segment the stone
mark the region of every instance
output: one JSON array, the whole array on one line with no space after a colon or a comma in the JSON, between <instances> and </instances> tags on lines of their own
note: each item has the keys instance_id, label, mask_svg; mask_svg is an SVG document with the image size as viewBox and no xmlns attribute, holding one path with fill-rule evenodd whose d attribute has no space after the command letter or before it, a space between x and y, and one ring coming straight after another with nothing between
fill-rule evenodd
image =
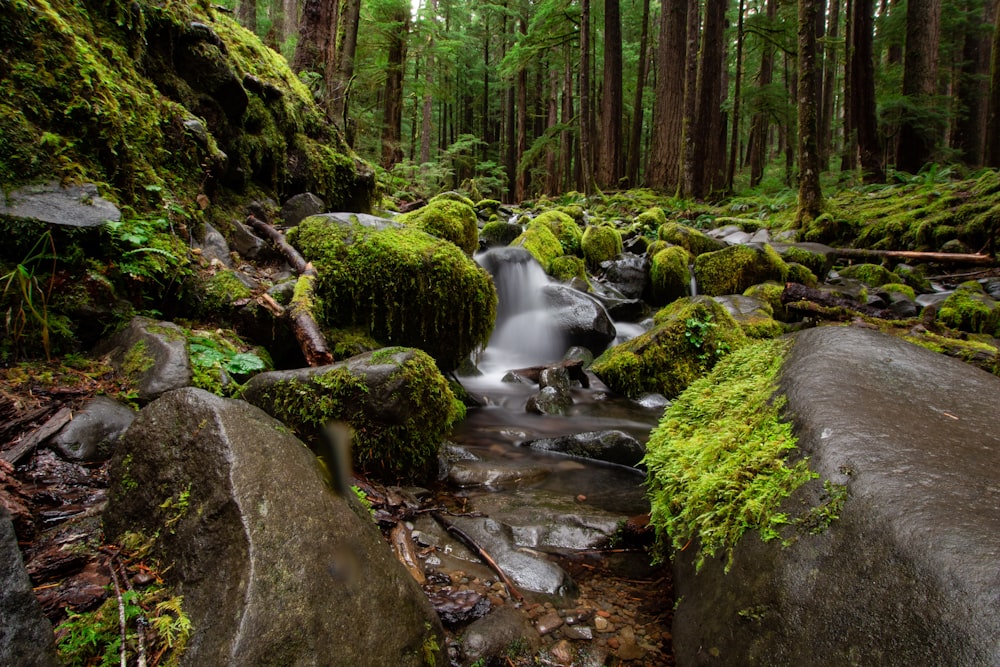
<instances>
[{"instance_id":1,"label":"stone","mask_svg":"<svg viewBox=\"0 0 1000 667\"><path fill-rule=\"evenodd\" d=\"M559 437L534 440L524 444L536 450L554 452L628 466L635 466L640 462L645 454L645 449L641 443L633 437L622 431L616 430L598 432L594 431Z\"/></svg>"},{"instance_id":2,"label":"stone","mask_svg":"<svg viewBox=\"0 0 1000 667\"><path fill-rule=\"evenodd\" d=\"M628 253L624 253L612 259L601 264L602 278L618 290L628 299L637 299L642 298L647 289L649 282L650 260L644 255Z\"/></svg>"},{"instance_id":3,"label":"stone","mask_svg":"<svg viewBox=\"0 0 1000 667\"><path fill-rule=\"evenodd\" d=\"M51 443L68 460L90 462L107 458L111 449L136 417L136 413L130 408L108 397L96 396L85 404L82 410L75 413L71 422L52 438Z\"/></svg>"},{"instance_id":4,"label":"stone","mask_svg":"<svg viewBox=\"0 0 1000 667\"><path fill-rule=\"evenodd\" d=\"M538 618L535 622L535 626L541 636L547 635L559 628L563 626L563 620L556 611L551 611Z\"/></svg>"},{"instance_id":5,"label":"stone","mask_svg":"<svg viewBox=\"0 0 1000 667\"><path fill-rule=\"evenodd\" d=\"M111 465L108 507L104 516L105 535L112 541L128 531L157 536L153 552L163 565L167 578L184 597L184 607L195 628L184 657L187 665L264 664L397 665L424 666L424 652L443 643L441 625L421 590L392 553L366 510L352 496L340 497L329 490L314 455L280 423L246 402L219 397L194 387L168 393L146 407L130 427Z\"/></svg>"},{"instance_id":6,"label":"stone","mask_svg":"<svg viewBox=\"0 0 1000 667\"><path fill-rule=\"evenodd\" d=\"M227 268L232 268L232 261L230 257L230 251L228 243L223 235L214 227L210 224L206 222L199 242L197 247L200 248L202 257L208 262L217 261Z\"/></svg>"},{"instance_id":7,"label":"stone","mask_svg":"<svg viewBox=\"0 0 1000 667\"><path fill-rule=\"evenodd\" d=\"M134 317L127 327L96 347L95 355L99 357L106 356L113 367L132 381L137 388L138 398L142 401L150 401L171 390L188 386L192 377L191 365L186 346L186 338L182 329L173 323L157 321L144 317Z\"/></svg>"},{"instance_id":8,"label":"stone","mask_svg":"<svg viewBox=\"0 0 1000 667\"><path fill-rule=\"evenodd\" d=\"M24 567L13 525L7 512L0 506L0 620L0 665L41 667L56 666L61 664L56 655L54 637L51 625L42 613L41 608L32 590L32 584Z\"/></svg>"},{"instance_id":9,"label":"stone","mask_svg":"<svg viewBox=\"0 0 1000 667\"><path fill-rule=\"evenodd\" d=\"M306 192L294 195L284 202L281 208L281 218L284 225L288 227L294 227L307 217L325 212L325 204L319 197L311 193Z\"/></svg>"},{"instance_id":10,"label":"stone","mask_svg":"<svg viewBox=\"0 0 1000 667\"><path fill-rule=\"evenodd\" d=\"M568 286L559 284L545 285L542 291L549 314L554 321L556 329L563 334L565 346L583 346L595 354L601 354L615 338L616 334L615 326L602 303L595 298Z\"/></svg>"},{"instance_id":11,"label":"stone","mask_svg":"<svg viewBox=\"0 0 1000 667\"><path fill-rule=\"evenodd\" d=\"M539 393L530 396L526 404L526 411L533 414L552 415L565 415L573 405L572 397L568 390L562 391L554 387L543 387Z\"/></svg>"},{"instance_id":12,"label":"stone","mask_svg":"<svg viewBox=\"0 0 1000 667\"><path fill-rule=\"evenodd\" d=\"M496 609L486 616L472 623L463 630L460 641L459 650L462 665L468 667L474 663L489 664L491 658L501 659L507 656L510 647L519 646L526 653L536 653L541 644L539 635L523 613L508 606L504 606Z\"/></svg>"},{"instance_id":13,"label":"stone","mask_svg":"<svg viewBox=\"0 0 1000 667\"><path fill-rule=\"evenodd\" d=\"M115 205L99 196L96 185L90 183L63 187L57 181L43 184L25 186L7 193L5 197L0 197L0 216L35 220L64 226L81 227L97 227L109 221L118 222L121 218L121 212Z\"/></svg>"},{"instance_id":14,"label":"stone","mask_svg":"<svg viewBox=\"0 0 1000 667\"><path fill-rule=\"evenodd\" d=\"M232 245L234 250L247 259L255 259L264 251L268 248L267 243L259 237L248 227L239 221L235 221L234 224L232 238Z\"/></svg>"}]
</instances>

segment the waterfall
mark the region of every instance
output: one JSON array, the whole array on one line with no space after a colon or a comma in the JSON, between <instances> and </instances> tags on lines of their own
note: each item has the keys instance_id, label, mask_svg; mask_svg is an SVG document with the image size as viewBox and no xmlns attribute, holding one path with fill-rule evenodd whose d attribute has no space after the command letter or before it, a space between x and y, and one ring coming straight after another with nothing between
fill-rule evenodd
<instances>
[{"instance_id":1,"label":"waterfall","mask_svg":"<svg viewBox=\"0 0 1000 667\"><path fill-rule=\"evenodd\" d=\"M690 296L693 297L698 295L697 284L695 273L695 266L693 262L689 266L689 286Z\"/></svg>"}]
</instances>

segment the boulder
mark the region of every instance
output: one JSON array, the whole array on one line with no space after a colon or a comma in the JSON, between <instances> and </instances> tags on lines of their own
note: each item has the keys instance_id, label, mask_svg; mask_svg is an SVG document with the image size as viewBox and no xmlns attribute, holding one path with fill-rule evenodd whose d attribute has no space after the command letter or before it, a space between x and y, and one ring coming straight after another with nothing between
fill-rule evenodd
<instances>
[{"instance_id":1,"label":"boulder","mask_svg":"<svg viewBox=\"0 0 1000 667\"><path fill-rule=\"evenodd\" d=\"M632 299L642 298L646 292L650 282L650 261L645 256L628 253L623 253L607 261L601 263L602 278L627 298Z\"/></svg>"},{"instance_id":2,"label":"boulder","mask_svg":"<svg viewBox=\"0 0 1000 667\"><path fill-rule=\"evenodd\" d=\"M463 629L459 649L463 667L469 667L473 665L493 664L489 661L502 661L508 657L511 646L519 646L527 653L534 653L540 648L541 642L538 632L523 613L510 607L501 607Z\"/></svg>"},{"instance_id":3,"label":"boulder","mask_svg":"<svg viewBox=\"0 0 1000 667\"><path fill-rule=\"evenodd\" d=\"M419 587L392 554L369 515L352 499L337 496L328 490L314 456L278 422L245 402L222 398L199 389L189 388L168 393L144 409L125 435L123 448L112 461L109 503L104 519L105 535L114 540L129 531L155 537L154 554L164 566L167 579L177 587L195 630L184 656L186 664L389 665L445 664L436 650L441 644L441 626Z\"/></svg>"},{"instance_id":4,"label":"boulder","mask_svg":"<svg viewBox=\"0 0 1000 667\"><path fill-rule=\"evenodd\" d=\"M203 226L201 237L196 246L200 251L203 258L209 262L217 262L228 268L232 268L232 261L230 257L230 249L228 243L223 235L214 227L210 224L206 222Z\"/></svg>"},{"instance_id":5,"label":"boulder","mask_svg":"<svg viewBox=\"0 0 1000 667\"><path fill-rule=\"evenodd\" d=\"M610 430L597 432L588 432L552 438L547 438L529 441L523 444L533 449L558 453L628 466L636 466L642 459L646 451L641 443L633 437L619 430Z\"/></svg>"},{"instance_id":6,"label":"boulder","mask_svg":"<svg viewBox=\"0 0 1000 667\"><path fill-rule=\"evenodd\" d=\"M725 248L726 244L720 240L713 238L694 228L675 222L668 222L659 227L657 234L659 240L683 247L696 257L702 254L719 250Z\"/></svg>"},{"instance_id":7,"label":"boulder","mask_svg":"<svg viewBox=\"0 0 1000 667\"><path fill-rule=\"evenodd\" d=\"M288 227L292 227L297 225L304 219L310 216L319 214L325 212L325 204L320 198L310 192L304 192L291 197L281 206L281 216L283 224Z\"/></svg>"},{"instance_id":8,"label":"boulder","mask_svg":"<svg viewBox=\"0 0 1000 667\"><path fill-rule=\"evenodd\" d=\"M108 397L96 396L85 404L81 410L75 413L72 420L52 438L51 444L68 460L90 462L105 459L114 445L135 419L136 413L130 408Z\"/></svg>"},{"instance_id":9,"label":"boulder","mask_svg":"<svg viewBox=\"0 0 1000 667\"><path fill-rule=\"evenodd\" d=\"M600 267L603 262L612 260L623 251L623 242L621 234L615 227L604 225L589 225L584 231L581 241L581 247L584 258L588 266L593 269Z\"/></svg>"},{"instance_id":10,"label":"boulder","mask_svg":"<svg viewBox=\"0 0 1000 667\"><path fill-rule=\"evenodd\" d=\"M474 209L468 204L461 201L442 198L433 200L427 205L412 212L400 215L395 219L400 223L423 230L432 235L452 242L470 256L478 247L478 230L477 219Z\"/></svg>"},{"instance_id":11,"label":"boulder","mask_svg":"<svg viewBox=\"0 0 1000 667\"><path fill-rule=\"evenodd\" d=\"M0 216L33 220L71 227L97 227L109 221L120 221L121 213L115 205L99 196L96 185L90 183L63 187L56 182L42 184L25 186L7 193L5 197L0 197Z\"/></svg>"},{"instance_id":12,"label":"boulder","mask_svg":"<svg viewBox=\"0 0 1000 667\"><path fill-rule=\"evenodd\" d=\"M675 594L680 602L674 615L674 647L678 665L1000 665L1000 546L1000 436L995 427L1000 397L1000 379L963 363L872 330L856 327L823 327L799 333L782 370L781 386L798 438L798 447L820 477L846 489L845 499L825 530L799 534L789 542L761 542L756 533L747 533L736 546L728 575L722 559L708 560L696 574L691 550L675 551ZM824 490L818 479L798 489L781 507L790 513L820 503Z\"/></svg>"},{"instance_id":13,"label":"boulder","mask_svg":"<svg viewBox=\"0 0 1000 667\"><path fill-rule=\"evenodd\" d=\"M770 281L784 283L788 273L788 266L770 245L752 246L737 245L700 255L695 260L694 270L699 293L710 295L740 294L753 285Z\"/></svg>"},{"instance_id":14,"label":"boulder","mask_svg":"<svg viewBox=\"0 0 1000 667\"><path fill-rule=\"evenodd\" d=\"M724 295L713 298L722 305L750 338L772 338L777 337L785 333L785 327L773 317L773 309L769 302L761 298L743 295Z\"/></svg>"},{"instance_id":15,"label":"boulder","mask_svg":"<svg viewBox=\"0 0 1000 667\"><path fill-rule=\"evenodd\" d=\"M549 210L543 212L533 219L531 225L546 225L559 241L565 255L581 255L581 242L583 233L577 221L567 213L557 210Z\"/></svg>"},{"instance_id":16,"label":"boulder","mask_svg":"<svg viewBox=\"0 0 1000 667\"><path fill-rule=\"evenodd\" d=\"M184 331L174 323L158 321L143 317L134 317L128 326L97 347L94 352L98 356L107 356L110 363L117 371L128 378L136 387L139 399L143 401L153 400L165 392L191 384L192 372Z\"/></svg>"},{"instance_id":17,"label":"boulder","mask_svg":"<svg viewBox=\"0 0 1000 667\"><path fill-rule=\"evenodd\" d=\"M554 259L563 255L563 247L559 239L547 224L532 219L526 226L521 234L511 242L511 246L525 248L537 261L547 272L551 263Z\"/></svg>"},{"instance_id":18,"label":"boulder","mask_svg":"<svg viewBox=\"0 0 1000 667\"><path fill-rule=\"evenodd\" d=\"M449 427L460 414L460 406L447 382L428 355L416 349L387 348L361 354L331 365L261 373L247 381L242 397L295 429L302 437L315 440L320 429L333 420L348 422L354 431L352 452L355 465L370 473L412 479L427 478L436 469L439 450Z\"/></svg>"},{"instance_id":19,"label":"boulder","mask_svg":"<svg viewBox=\"0 0 1000 667\"><path fill-rule=\"evenodd\" d=\"M691 273L690 269L691 255L687 250L680 246L670 246L655 253L650 261L649 282L649 299L655 305L662 306L674 300L691 294Z\"/></svg>"},{"instance_id":20,"label":"boulder","mask_svg":"<svg viewBox=\"0 0 1000 667\"><path fill-rule=\"evenodd\" d=\"M496 220L486 223L480 231L480 242L488 248L506 246L512 243L523 231L520 225L510 222Z\"/></svg>"},{"instance_id":21,"label":"boulder","mask_svg":"<svg viewBox=\"0 0 1000 667\"><path fill-rule=\"evenodd\" d=\"M606 309L597 299L566 285L558 284L548 284L543 287L543 293L548 312L554 322L555 326L564 336L563 342L568 346L582 346L597 354L605 350L616 337L616 329Z\"/></svg>"}]
</instances>

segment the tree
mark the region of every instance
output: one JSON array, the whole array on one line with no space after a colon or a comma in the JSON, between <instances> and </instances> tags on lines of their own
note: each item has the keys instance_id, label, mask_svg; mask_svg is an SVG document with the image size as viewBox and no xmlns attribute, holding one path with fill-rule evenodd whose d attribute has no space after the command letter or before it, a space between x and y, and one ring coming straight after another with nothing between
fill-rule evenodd
<instances>
[{"instance_id":1,"label":"tree","mask_svg":"<svg viewBox=\"0 0 1000 667\"><path fill-rule=\"evenodd\" d=\"M403 151L401 145L402 136L403 82L407 45L407 37L410 27L410 6L405 0L401 0L389 6L386 21L390 26L386 73L383 98L382 153L381 163L384 168L390 169L403 159Z\"/></svg>"},{"instance_id":2,"label":"tree","mask_svg":"<svg viewBox=\"0 0 1000 667\"><path fill-rule=\"evenodd\" d=\"M293 69L297 72L309 71L321 73L336 66L336 38L335 29L339 12L339 0L305 0L299 27L299 34L293 61Z\"/></svg>"},{"instance_id":3,"label":"tree","mask_svg":"<svg viewBox=\"0 0 1000 667\"><path fill-rule=\"evenodd\" d=\"M736 61L735 59L736 75L734 86L732 120L729 159L729 165L726 180L726 191L732 191L739 154L740 107L743 66L744 23L744 0L739 0L738 7L737 40Z\"/></svg>"},{"instance_id":4,"label":"tree","mask_svg":"<svg viewBox=\"0 0 1000 667\"><path fill-rule=\"evenodd\" d=\"M592 126L590 103L590 0L581 0L581 10L579 39L580 57L579 93L580 99L579 127L580 141L580 185L584 194L591 194L594 190L594 185L591 136Z\"/></svg>"},{"instance_id":5,"label":"tree","mask_svg":"<svg viewBox=\"0 0 1000 667\"><path fill-rule=\"evenodd\" d=\"M650 0L643 0L643 10L641 22L641 33L639 51L638 71L636 81L636 87L633 108L633 118L630 135L627 166L624 174L629 184L634 186L638 181L643 123L643 103L646 79L648 75L648 33L650 6Z\"/></svg>"},{"instance_id":6,"label":"tree","mask_svg":"<svg viewBox=\"0 0 1000 667\"><path fill-rule=\"evenodd\" d=\"M327 87L329 115L334 123L346 131L349 127L347 115L349 88L354 75L354 64L357 47L361 0L345 0L340 17L337 38L337 66L328 79Z\"/></svg>"},{"instance_id":7,"label":"tree","mask_svg":"<svg viewBox=\"0 0 1000 667\"><path fill-rule=\"evenodd\" d=\"M720 137L724 137L721 102L725 43L724 37L725 17L728 0L706 0L697 80L696 105L694 120L690 169L685 172L684 193L696 198L702 198L714 190L724 185L724 158L720 159L719 146L724 147L724 142L719 143Z\"/></svg>"},{"instance_id":8,"label":"tree","mask_svg":"<svg viewBox=\"0 0 1000 667\"><path fill-rule=\"evenodd\" d=\"M940 113L935 110L934 97L936 91L941 9L941 0L908 0L906 15L906 35L902 92L909 100L909 107L901 119L896 164L897 169L912 173L918 172L925 163L931 160L940 138Z\"/></svg>"},{"instance_id":9,"label":"tree","mask_svg":"<svg viewBox=\"0 0 1000 667\"><path fill-rule=\"evenodd\" d=\"M602 187L616 187L621 174L621 156L622 134L621 127L623 110L622 93L622 36L619 0L604 0L604 60L600 126L598 150L599 158L596 165L595 174L598 185Z\"/></svg>"},{"instance_id":10,"label":"tree","mask_svg":"<svg viewBox=\"0 0 1000 667\"><path fill-rule=\"evenodd\" d=\"M986 124L987 102L989 95L989 71L991 44L989 29L992 23L996 7L993 1L966 0L964 10L964 25L958 84L955 88L956 96L957 116L951 144L958 151L961 159L967 166L978 166L983 164Z\"/></svg>"},{"instance_id":11,"label":"tree","mask_svg":"<svg viewBox=\"0 0 1000 667\"><path fill-rule=\"evenodd\" d=\"M660 17L659 42L656 54L656 78L652 124L651 150L647 165L646 182L649 187L669 191L676 191L680 184L680 172L684 115L677 112L684 107L687 44L688 0L665 0Z\"/></svg>"},{"instance_id":12,"label":"tree","mask_svg":"<svg viewBox=\"0 0 1000 667\"><path fill-rule=\"evenodd\" d=\"M819 215L822 209L822 195L819 177L819 162L817 138L816 47L816 14L818 10L818 0L798 0L798 82L796 94L798 109L798 122L799 192L796 224L800 229Z\"/></svg>"},{"instance_id":13,"label":"tree","mask_svg":"<svg viewBox=\"0 0 1000 667\"><path fill-rule=\"evenodd\" d=\"M241 25L251 31L257 31L257 13L255 0L241 0L238 5L237 10L237 19Z\"/></svg>"},{"instance_id":14,"label":"tree","mask_svg":"<svg viewBox=\"0 0 1000 667\"><path fill-rule=\"evenodd\" d=\"M873 183L884 182L885 176L881 158L881 150L877 127L875 91L875 79L873 63L873 0L853 0L850 39L851 44L849 65L851 72L852 89L849 102L851 109L851 116L856 138L857 156L862 172L862 178L865 183Z\"/></svg>"},{"instance_id":15,"label":"tree","mask_svg":"<svg viewBox=\"0 0 1000 667\"><path fill-rule=\"evenodd\" d=\"M756 80L755 111L752 117L749 142L750 182L751 186L756 186L762 180L768 152L768 138L771 114L769 98L773 80L775 48L774 27L777 18L778 4L777 0L766 0L765 21L760 28L763 32L761 61Z\"/></svg>"},{"instance_id":16,"label":"tree","mask_svg":"<svg viewBox=\"0 0 1000 667\"><path fill-rule=\"evenodd\" d=\"M985 164L992 167L1000 167L1000 10L996 15L993 37L990 72L990 94L988 103L986 146Z\"/></svg>"}]
</instances>

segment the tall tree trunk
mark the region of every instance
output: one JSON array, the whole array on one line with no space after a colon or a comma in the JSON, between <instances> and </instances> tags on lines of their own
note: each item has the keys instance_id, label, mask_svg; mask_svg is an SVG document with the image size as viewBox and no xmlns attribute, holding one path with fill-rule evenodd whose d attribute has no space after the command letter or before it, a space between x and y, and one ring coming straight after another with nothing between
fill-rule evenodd
<instances>
[{"instance_id":1,"label":"tall tree trunk","mask_svg":"<svg viewBox=\"0 0 1000 667\"><path fill-rule=\"evenodd\" d=\"M659 43L656 50L656 76L654 102L651 126L651 145L647 166L646 183L649 187L670 192L676 191L679 186L684 116L677 111L684 108L687 46L688 0L664 0L659 23Z\"/></svg>"},{"instance_id":2,"label":"tall tree trunk","mask_svg":"<svg viewBox=\"0 0 1000 667\"><path fill-rule=\"evenodd\" d=\"M590 0L581 0L581 11L579 44L580 48L580 115L580 188L587 196L594 191L593 165L592 164L590 92L591 79L590 72Z\"/></svg>"},{"instance_id":3,"label":"tall tree trunk","mask_svg":"<svg viewBox=\"0 0 1000 667\"><path fill-rule=\"evenodd\" d=\"M252 32L256 32L257 28L257 23L256 0L240 0L237 10L237 20L241 25Z\"/></svg>"},{"instance_id":4,"label":"tall tree trunk","mask_svg":"<svg viewBox=\"0 0 1000 667\"><path fill-rule=\"evenodd\" d=\"M502 101L502 143L501 148L507 181L506 196L508 202L515 201L513 198L517 176L516 129L515 86L506 84ZM508 44L515 41L513 35L508 36L508 31L510 3L506 0L503 5L505 11L501 13L502 19L501 29L503 49L501 60L506 56Z\"/></svg>"},{"instance_id":5,"label":"tall tree trunk","mask_svg":"<svg viewBox=\"0 0 1000 667\"><path fill-rule=\"evenodd\" d=\"M515 185L515 201L522 202L526 197L526 169L522 164L522 160L527 147L527 125L528 121L527 98L527 71L526 67L521 67L517 74L516 93L517 105L517 126L516 149L517 175ZM527 31L527 20L523 15L519 22L521 36L525 35Z\"/></svg>"},{"instance_id":6,"label":"tall tree trunk","mask_svg":"<svg viewBox=\"0 0 1000 667\"><path fill-rule=\"evenodd\" d=\"M735 63L736 69L736 76L734 84L734 94L732 110L732 123L729 156L729 163L726 181L726 190L732 193L737 163L739 162L739 140L741 89L743 69L742 65L744 38L743 24L744 20L744 0L739 0L738 7L737 32L737 46Z\"/></svg>"},{"instance_id":7,"label":"tall tree trunk","mask_svg":"<svg viewBox=\"0 0 1000 667\"><path fill-rule=\"evenodd\" d=\"M390 10L389 22L398 28L388 31L388 40L386 75L384 94L382 141L382 166L386 169L390 169L404 158L401 144L402 138L403 86L406 58L406 41L410 26L410 10L408 2L401 2Z\"/></svg>"},{"instance_id":8,"label":"tall tree trunk","mask_svg":"<svg viewBox=\"0 0 1000 667\"><path fill-rule=\"evenodd\" d=\"M769 150L769 142L770 110L763 106L767 103L759 101L751 122L750 179L751 188L757 185L762 181ZM762 44L761 61L756 84L759 91L763 91L773 84L774 61L775 47L771 41L767 40ZM769 24L776 20L778 7L777 0L767 0L765 12Z\"/></svg>"},{"instance_id":9,"label":"tall tree trunk","mask_svg":"<svg viewBox=\"0 0 1000 667\"><path fill-rule=\"evenodd\" d=\"M301 0L283 0L281 21L282 25L280 36L281 45L283 45L289 37L297 34L299 26L299 15L301 7Z\"/></svg>"},{"instance_id":10,"label":"tall tree trunk","mask_svg":"<svg viewBox=\"0 0 1000 667\"><path fill-rule=\"evenodd\" d=\"M299 34L293 61L293 67L296 72L309 71L322 73L336 66L336 37L335 30L339 13L339 0L305 0L299 27Z\"/></svg>"},{"instance_id":11,"label":"tall tree trunk","mask_svg":"<svg viewBox=\"0 0 1000 667\"><path fill-rule=\"evenodd\" d=\"M799 193L796 226L802 228L819 215L822 209L822 195L820 186L817 141L816 56L816 14L818 10L818 0L798 0L798 68L797 97L798 115Z\"/></svg>"},{"instance_id":12,"label":"tall tree trunk","mask_svg":"<svg viewBox=\"0 0 1000 667\"><path fill-rule=\"evenodd\" d=\"M348 101L351 83L354 75L354 64L357 47L361 0L344 0L340 17L337 43L338 57L337 66L327 85L329 115L332 121L346 131L348 127Z\"/></svg>"},{"instance_id":13,"label":"tall tree trunk","mask_svg":"<svg viewBox=\"0 0 1000 667\"><path fill-rule=\"evenodd\" d=\"M573 178L573 133L567 129L562 132L560 143L560 171L562 178L561 185L562 189L570 189ZM562 97L561 120L565 128L569 127L574 115L573 90L573 71L571 59L568 55L565 59L563 78L563 92Z\"/></svg>"},{"instance_id":14,"label":"tall tree trunk","mask_svg":"<svg viewBox=\"0 0 1000 667\"><path fill-rule=\"evenodd\" d=\"M925 163L931 160L940 137L938 123L931 118L935 115L933 98L936 88L941 8L941 0L908 0L906 36L902 93L919 112L904 114L900 127L896 169L912 173L918 172Z\"/></svg>"},{"instance_id":15,"label":"tall tree trunk","mask_svg":"<svg viewBox=\"0 0 1000 667\"><path fill-rule=\"evenodd\" d=\"M852 73L851 115L857 141L857 156L862 172L863 183L884 183L885 175L881 159L881 148L877 129L876 106L874 80L873 49L874 11L873 0L853 0L854 19L851 26L850 40L851 46L849 67Z\"/></svg>"},{"instance_id":16,"label":"tall tree trunk","mask_svg":"<svg viewBox=\"0 0 1000 667\"><path fill-rule=\"evenodd\" d=\"M429 33L427 41L427 55L425 61L424 92L421 116L420 151L420 165L430 163L433 129L433 95L435 67L433 51L435 43L434 33L436 20L437 6L437 0L429 0L428 6L430 7Z\"/></svg>"},{"instance_id":17,"label":"tall tree trunk","mask_svg":"<svg viewBox=\"0 0 1000 667\"><path fill-rule=\"evenodd\" d=\"M855 14L856 10L854 0L846 0L845 8L846 12L845 33L847 37L846 44L846 61L844 81L844 120L843 124L844 140L844 148L841 157L841 171L846 172L853 171L856 167L857 161L855 119L853 113L854 101L854 75L850 64L853 58L854 47L850 41L854 32Z\"/></svg>"},{"instance_id":18,"label":"tall tree trunk","mask_svg":"<svg viewBox=\"0 0 1000 667\"><path fill-rule=\"evenodd\" d=\"M687 12L685 70L683 113L681 173L678 194L690 195L696 178L695 173L696 164L695 153L699 142L697 136L698 66L699 60L698 55L701 42L701 17L699 0L689 0Z\"/></svg>"},{"instance_id":19,"label":"tall tree trunk","mask_svg":"<svg viewBox=\"0 0 1000 667\"><path fill-rule=\"evenodd\" d=\"M990 93L988 103L988 113L987 117L985 162L987 166L1000 167L1000 11L997 11L995 21L992 46L990 74Z\"/></svg>"},{"instance_id":20,"label":"tall tree trunk","mask_svg":"<svg viewBox=\"0 0 1000 667\"><path fill-rule=\"evenodd\" d=\"M604 59L598 158L595 174L598 185L603 188L617 188L621 173L622 127L623 106L622 97L622 39L621 20L619 0L604 0Z\"/></svg>"},{"instance_id":21,"label":"tall tree trunk","mask_svg":"<svg viewBox=\"0 0 1000 667\"><path fill-rule=\"evenodd\" d=\"M695 118L691 175L692 179L686 186L687 193L694 198L702 198L723 185L723 165L718 163L715 145L723 131L721 103L723 74L725 13L728 0L706 0L705 13L697 80L697 102Z\"/></svg>"},{"instance_id":22,"label":"tall tree trunk","mask_svg":"<svg viewBox=\"0 0 1000 667\"><path fill-rule=\"evenodd\" d=\"M643 107L646 79L648 75L648 35L650 0L643 0L643 10L639 51L639 58L635 97L633 107L633 121L631 127L628 154L628 158L625 175L630 187L636 187L639 181L640 159L644 114Z\"/></svg>"},{"instance_id":23,"label":"tall tree trunk","mask_svg":"<svg viewBox=\"0 0 1000 667\"><path fill-rule=\"evenodd\" d=\"M963 162L968 166L977 167L982 165L985 141L986 107L989 94L988 81L991 44L990 37L981 29L985 25L991 25L993 20L994 1L985 0L981 13L975 12L976 3L967 1L970 25L964 36L961 73L957 90L958 112L952 146L959 151Z\"/></svg>"},{"instance_id":24,"label":"tall tree trunk","mask_svg":"<svg viewBox=\"0 0 1000 667\"><path fill-rule=\"evenodd\" d=\"M824 65L825 71L823 79L823 91L820 109L820 117L818 133L819 139L820 162L823 167L827 168L835 144L832 128L835 109L834 101L835 97L835 87L838 69L837 40L839 33L839 27L841 0L830 0L829 23L826 30L827 38L825 49Z\"/></svg>"},{"instance_id":25,"label":"tall tree trunk","mask_svg":"<svg viewBox=\"0 0 1000 667\"><path fill-rule=\"evenodd\" d=\"M550 134L559 123L559 98L560 73L554 64L549 66L549 76L547 101L546 132ZM556 195L560 191L561 177L559 169L559 160L556 148L551 142L546 146L545 165L544 194L551 195Z\"/></svg>"}]
</instances>

